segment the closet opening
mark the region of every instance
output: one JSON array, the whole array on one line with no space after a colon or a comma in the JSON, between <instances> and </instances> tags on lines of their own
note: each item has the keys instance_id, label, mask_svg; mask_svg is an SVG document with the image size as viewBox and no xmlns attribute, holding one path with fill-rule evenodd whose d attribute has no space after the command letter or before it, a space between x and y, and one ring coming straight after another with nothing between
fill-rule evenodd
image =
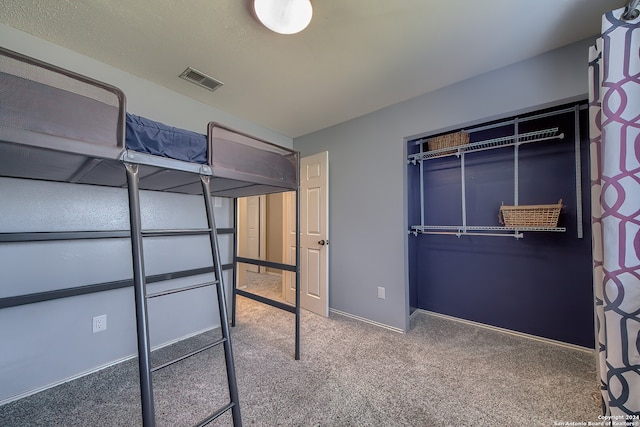
<instances>
[{"instance_id":1,"label":"closet opening","mask_svg":"<svg viewBox=\"0 0 640 427\"><path fill-rule=\"evenodd\" d=\"M498 120L438 134L430 134L407 141L408 223L410 311L422 310L588 348L594 348L588 117L585 101ZM509 211L522 216L515 222L508 222L506 215ZM553 207L558 215L555 219L548 216Z\"/></svg>"}]
</instances>

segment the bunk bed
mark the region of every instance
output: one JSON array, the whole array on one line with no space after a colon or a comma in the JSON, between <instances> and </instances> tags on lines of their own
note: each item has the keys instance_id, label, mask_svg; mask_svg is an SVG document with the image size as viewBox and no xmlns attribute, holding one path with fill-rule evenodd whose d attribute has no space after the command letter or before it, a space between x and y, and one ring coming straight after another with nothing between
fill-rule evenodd
<instances>
[{"instance_id":1,"label":"bunk bed","mask_svg":"<svg viewBox=\"0 0 640 427\"><path fill-rule=\"evenodd\" d=\"M125 95L117 88L0 47L0 176L126 188L129 198L130 229L110 232L74 232L0 233L0 243L7 242L112 237L130 237L132 247L133 279L124 283L90 284L79 289L68 289L42 294L17 295L0 299L0 309L118 287L134 285L137 326L143 425L155 425L146 301L146 282L163 278L145 276L142 239L149 235L206 234L210 236L213 261L212 271L217 278L219 311L223 337L231 403L202 424L206 424L230 409L236 426L241 424L228 324L221 265L211 195L232 198L298 190L299 174L298 153L214 123L209 123L206 136L175 128L125 112ZM149 190L204 195L209 228L205 230L141 230L139 190ZM283 306L258 296L254 299L295 313L295 358L299 359L300 308L298 291L295 306ZM240 258L234 253L234 266L239 260L295 272L297 284L299 279L298 260L295 265L267 263ZM234 322L236 289L233 285L233 315ZM167 278L190 272L167 273Z\"/></svg>"}]
</instances>

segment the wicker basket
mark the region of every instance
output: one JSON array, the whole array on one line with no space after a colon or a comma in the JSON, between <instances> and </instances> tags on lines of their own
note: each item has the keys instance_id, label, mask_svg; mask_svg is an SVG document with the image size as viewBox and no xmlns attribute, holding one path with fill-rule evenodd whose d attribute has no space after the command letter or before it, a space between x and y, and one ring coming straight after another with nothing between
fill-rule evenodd
<instances>
[{"instance_id":1,"label":"wicker basket","mask_svg":"<svg viewBox=\"0 0 640 427\"><path fill-rule=\"evenodd\" d=\"M432 151L452 147L456 147L461 145L465 145L469 143L469 134L465 132L457 132L439 136L432 138L428 141L428 150ZM447 154L455 152L455 150L451 150L441 153L443 154Z\"/></svg>"},{"instance_id":2,"label":"wicker basket","mask_svg":"<svg viewBox=\"0 0 640 427\"><path fill-rule=\"evenodd\" d=\"M536 227L553 228L557 227L560 211L563 207L561 198L557 204L543 205L506 206L503 204L500 208L499 217L500 223L508 227Z\"/></svg>"}]
</instances>

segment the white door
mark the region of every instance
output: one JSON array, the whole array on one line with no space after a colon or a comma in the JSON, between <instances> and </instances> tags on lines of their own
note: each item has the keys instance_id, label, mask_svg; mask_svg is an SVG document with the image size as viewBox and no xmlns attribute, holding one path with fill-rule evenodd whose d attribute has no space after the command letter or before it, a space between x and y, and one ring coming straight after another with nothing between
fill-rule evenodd
<instances>
[{"instance_id":1,"label":"white door","mask_svg":"<svg viewBox=\"0 0 640 427\"><path fill-rule=\"evenodd\" d=\"M301 307L328 318L328 254L329 250L328 193L328 151L301 159L300 174L300 274L300 289ZM285 197L285 210L290 214L285 238L286 244L285 260L291 263L295 263L295 194ZM285 285L287 301L291 303L295 303L295 288L292 292L293 281L290 276L294 273L290 273Z\"/></svg>"}]
</instances>

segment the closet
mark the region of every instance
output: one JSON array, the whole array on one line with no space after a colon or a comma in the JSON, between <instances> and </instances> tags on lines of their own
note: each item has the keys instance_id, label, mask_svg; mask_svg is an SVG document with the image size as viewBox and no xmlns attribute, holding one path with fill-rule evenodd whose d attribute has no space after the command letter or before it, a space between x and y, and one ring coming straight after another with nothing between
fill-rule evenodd
<instances>
[{"instance_id":1,"label":"closet","mask_svg":"<svg viewBox=\"0 0 640 427\"><path fill-rule=\"evenodd\" d=\"M592 288L587 113L582 104L574 104L529 113L422 137L407 141L410 311L424 310L585 347L593 347L593 299ZM510 206L558 204L562 204L557 224L508 226L501 224L500 209L502 205ZM468 140L458 147L429 147L429 142L440 136L459 132L468 135Z\"/></svg>"}]
</instances>

